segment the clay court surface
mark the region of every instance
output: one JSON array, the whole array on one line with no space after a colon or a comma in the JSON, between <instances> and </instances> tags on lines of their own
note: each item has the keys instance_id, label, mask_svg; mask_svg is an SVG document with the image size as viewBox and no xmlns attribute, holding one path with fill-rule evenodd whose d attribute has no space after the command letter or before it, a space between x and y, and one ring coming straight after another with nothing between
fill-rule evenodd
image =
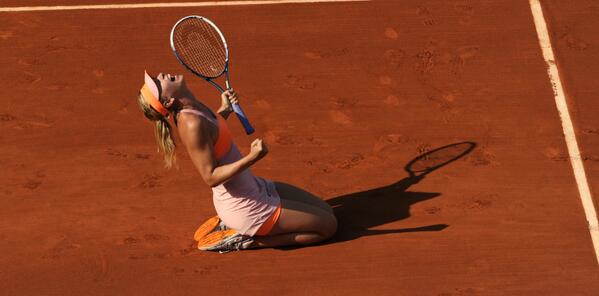
<instances>
[{"instance_id":1,"label":"clay court surface","mask_svg":"<svg viewBox=\"0 0 599 296\"><path fill-rule=\"evenodd\" d=\"M554 98L528 1L435 1L431 0L262 5L219 7L124 9L22 12L0 12L0 129L0 289L3 295L571 295L599 295L599 269ZM197 251L192 235L201 222L215 213L210 192L180 146L178 153L180 169L165 170L155 144L152 124L144 118L135 101L145 70L185 74L196 95L212 108L218 108L218 92L182 69L169 49L168 34L175 21L188 14L206 15L221 27L231 48L231 80L257 132L248 138L236 118L228 123L244 153L254 138L263 136L272 152L251 170L257 175L303 187L333 204L340 223L339 233L327 244L303 248L251 250L222 254ZM547 0L542 3L592 194L599 189L599 87L597 83L599 64L599 5L590 0L570 1ZM421 153L466 140L477 144L472 152L413 183L403 166ZM4 0L1 6L74 5L106 2L61 0L52 1Z\"/></svg>"}]
</instances>

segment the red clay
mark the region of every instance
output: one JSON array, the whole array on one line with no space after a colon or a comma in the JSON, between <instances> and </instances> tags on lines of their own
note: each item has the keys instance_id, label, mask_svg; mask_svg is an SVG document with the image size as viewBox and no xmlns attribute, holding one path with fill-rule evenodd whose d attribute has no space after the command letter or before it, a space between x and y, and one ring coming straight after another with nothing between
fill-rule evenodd
<instances>
[{"instance_id":1,"label":"red clay","mask_svg":"<svg viewBox=\"0 0 599 296\"><path fill-rule=\"evenodd\" d=\"M594 295L599 288L598 269L570 165L559 157L567 151L527 1L430 1L289 5L193 9L165 9L1 14L0 27L1 98L0 203L0 288L6 295L187 295L192 294L311 295ZM182 72L167 43L170 26L186 14L203 14L214 20L228 37L231 48L233 86L241 93L244 107L258 133L270 144L271 153L252 169L256 174L306 188L334 204L340 220L339 234L329 244L290 250L267 249L220 254L196 251L193 236L198 225L214 214L209 191L181 148L179 152L180 170L164 170L153 139L152 128L136 106L135 97L143 81L143 70ZM430 174L418 183L411 183L402 167L420 153L464 140L478 143L471 154ZM219 103L217 92L205 83L188 75L192 89L213 108ZM238 121L229 124L239 146L247 148L254 137L246 137ZM576 72L586 66L579 62L567 67L568 92L576 91ZM593 35L590 29L577 33L582 39ZM571 58L558 49L558 57Z\"/></svg>"}]
</instances>

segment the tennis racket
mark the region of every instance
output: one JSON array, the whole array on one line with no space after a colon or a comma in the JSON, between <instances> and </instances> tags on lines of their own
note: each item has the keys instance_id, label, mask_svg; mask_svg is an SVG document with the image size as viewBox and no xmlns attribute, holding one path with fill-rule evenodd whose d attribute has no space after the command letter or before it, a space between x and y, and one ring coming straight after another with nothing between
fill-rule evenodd
<instances>
[{"instance_id":1,"label":"tennis racket","mask_svg":"<svg viewBox=\"0 0 599 296\"><path fill-rule=\"evenodd\" d=\"M463 157L471 152L475 148L476 144L473 142L460 142L440 147L422 154L412 160L403 168L409 173L411 177L423 178L427 174Z\"/></svg>"},{"instance_id":2,"label":"tennis racket","mask_svg":"<svg viewBox=\"0 0 599 296\"><path fill-rule=\"evenodd\" d=\"M194 15L184 17L175 23L171 31L170 38L171 47L176 57L183 66L196 75L204 79L222 93L224 89L212 80L225 74L225 79L226 89L231 89L228 71L228 49L226 41L222 33L214 23L205 17ZM253 133L254 129L239 105L240 104L232 104L233 109L248 135Z\"/></svg>"}]
</instances>

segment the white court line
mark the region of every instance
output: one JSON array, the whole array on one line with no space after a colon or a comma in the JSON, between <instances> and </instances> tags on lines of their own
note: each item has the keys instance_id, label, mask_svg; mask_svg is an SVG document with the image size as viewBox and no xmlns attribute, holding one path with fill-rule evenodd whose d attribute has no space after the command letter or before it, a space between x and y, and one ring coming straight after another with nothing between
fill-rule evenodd
<instances>
[{"instance_id":1,"label":"white court line","mask_svg":"<svg viewBox=\"0 0 599 296\"><path fill-rule=\"evenodd\" d=\"M599 225L596 212L591 195L587 180L572 121L571 120L562 84L559 75L545 20L539 0L529 0L534 19L535 25L543 55L548 67L548 74L552 84L556 103L560 116L572 167L587 221L595 252L597 263L599 263Z\"/></svg>"},{"instance_id":2,"label":"white court line","mask_svg":"<svg viewBox=\"0 0 599 296\"><path fill-rule=\"evenodd\" d=\"M261 0L259 1L219 1L197 2L156 3L126 4L85 5L61 6L42 6L20 7L0 7L0 12L17 12L40 11L73 10L88 10L111 9L129 9L152 8L169 8L192 7L203 7L226 6L255 5L278 4L307 3L338 2L360 2L371 1L369 0Z\"/></svg>"}]
</instances>

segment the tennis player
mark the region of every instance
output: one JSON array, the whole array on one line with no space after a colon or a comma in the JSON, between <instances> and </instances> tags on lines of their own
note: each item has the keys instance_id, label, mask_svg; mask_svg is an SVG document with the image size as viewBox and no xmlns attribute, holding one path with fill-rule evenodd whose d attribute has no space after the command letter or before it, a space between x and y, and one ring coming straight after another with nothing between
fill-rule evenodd
<instances>
[{"instance_id":1,"label":"tennis player","mask_svg":"<svg viewBox=\"0 0 599 296\"><path fill-rule=\"evenodd\" d=\"M243 156L234 143L225 121L232 112L231 104L240 102L237 94L232 90L224 91L221 96L222 104L215 115L209 108L196 98L188 88L182 75L160 74L153 78L145 72L145 82L138 97L138 103L145 116L156 124L155 134L159 150L163 152L166 167L171 168L175 162L175 144L168 118L172 117L182 143L205 183L212 188L214 206L223 226L208 230L205 237L195 237L202 242L198 245L201 250L226 251L255 248L314 244L328 239L337 231L337 221L330 206L319 198L303 190L288 184L273 182L253 175L249 168L269 153L266 144L260 139L253 140L248 155Z\"/></svg>"}]
</instances>

